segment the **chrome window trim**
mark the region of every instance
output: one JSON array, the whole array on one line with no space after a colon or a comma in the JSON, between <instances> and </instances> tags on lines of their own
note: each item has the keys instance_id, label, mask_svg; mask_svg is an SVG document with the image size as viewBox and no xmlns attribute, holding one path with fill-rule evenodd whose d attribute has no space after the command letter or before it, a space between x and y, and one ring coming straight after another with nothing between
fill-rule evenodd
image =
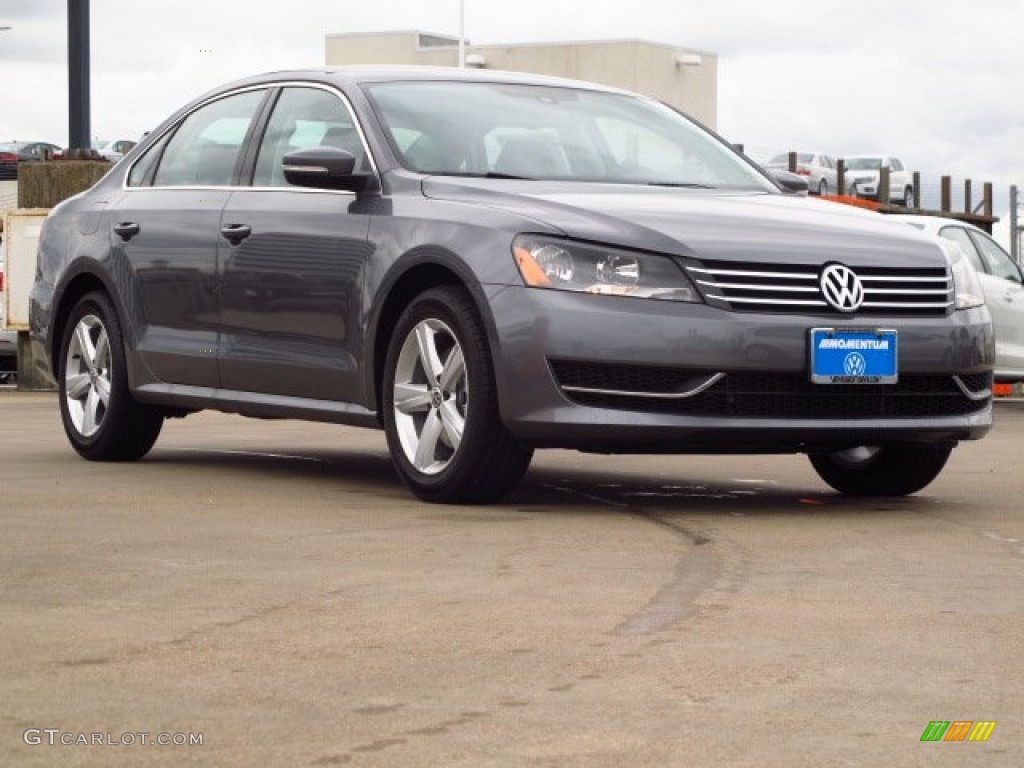
<instances>
[{"instance_id":1,"label":"chrome window trim","mask_svg":"<svg viewBox=\"0 0 1024 768\"><path fill-rule=\"evenodd\" d=\"M241 191L278 191L321 194L332 194L354 197L356 193L345 190L320 189L290 186L216 185L128 186L128 180L136 164L158 143L169 133L177 129L182 122L197 111L216 101L243 93L260 90L269 91L276 88L301 87L314 88L332 93L341 100L354 124L371 167L371 174L379 179L380 173L377 163L369 147L365 132L348 98L339 88L324 83L288 80L279 82L256 84L242 87L213 96L198 104L154 138L148 148L134 159L122 177L122 192L135 192L145 190L218 190Z\"/></svg>"}]
</instances>

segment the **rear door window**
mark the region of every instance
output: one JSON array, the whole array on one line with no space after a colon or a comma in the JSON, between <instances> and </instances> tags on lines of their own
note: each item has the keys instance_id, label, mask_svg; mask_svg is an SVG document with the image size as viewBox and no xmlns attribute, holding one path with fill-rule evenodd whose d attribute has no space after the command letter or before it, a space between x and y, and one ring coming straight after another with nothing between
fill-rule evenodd
<instances>
[{"instance_id":1,"label":"rear door window","mask_svg":"<svg viewBox=\"0 0 1024 768\"><path fill-rule=\"evenodd\" d=\"M154 186L229 186L234 183L236 167L247 134L265 95L265 90L254 90L228 96L202 106L184 119L164 149L153 182Z\"/></svg>"}]
</instances>

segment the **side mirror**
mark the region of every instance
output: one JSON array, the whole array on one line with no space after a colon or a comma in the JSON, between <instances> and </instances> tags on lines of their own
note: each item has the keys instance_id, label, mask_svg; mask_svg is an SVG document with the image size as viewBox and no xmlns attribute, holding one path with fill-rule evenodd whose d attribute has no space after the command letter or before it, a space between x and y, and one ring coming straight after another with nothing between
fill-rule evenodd
<instances>
[{"instance_id":1,"label":"side mirror","mask_svg":"<svg viewBox=\"0 0 1024 768\"><path fill-rule=\"evenodd\" d=\"M290 184L301 187L350 191L360 193L367 189L373 176L369 174L355 174L356 159L350 152L334 147L318 146L297 150L286 155L282 161L282 168L286 181Z\"/></svg>"},{"instance_id":2,"label":"side mirror","mask_svg":"<svg viewBox=\"0 0 1024 768\"><path fill-rule=\"evenodd\" d=\"M807 196L808 192L808 183L807 178L784 170L772 168L764 170L774 183L786 194Z\"/></svg>"}]
</instances>

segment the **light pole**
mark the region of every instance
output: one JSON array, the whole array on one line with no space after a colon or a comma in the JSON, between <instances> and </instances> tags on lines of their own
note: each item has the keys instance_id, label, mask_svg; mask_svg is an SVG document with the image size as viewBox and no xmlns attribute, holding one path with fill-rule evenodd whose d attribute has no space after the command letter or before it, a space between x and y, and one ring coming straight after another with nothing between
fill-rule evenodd
<instances>
[{"instance_id":1,"label":"light pole","mask_svg":"<svg viewBox=\"0 0 1024 768\"><path fill-rule=\"evenodd\" d=\"M1024 226L1020 226L1020 218L1019 209L1021 206L1019 199L1019 191L1017 185L1011 185L1010 190L1010 199L1009 203L1010 209L1010 235L1011 257L1019 266L1022 262L1022 257L1020 245L1020 236L1024 231Z\"/></svg>"},{"instance_id":2,"label":"light pole","mask_svg":"<svg viewBox=\"0 0 1024 768\"><path fill-rule=\"evenodd\" d=\"M69 149L73 158L77 150L84 151L91 148L90 103L90 39L89 0L68 0L68 62L69 84Z\"/></svg>"},{"instance_id":3,"label":"light pole","mask_svg":"<svg viewBox=\"0 0 1024 768\"><path fill-rule=\"evenodd\" d=\"M459 68L465 68L465 0L459 0Z\"/></svg>"}]
</instances>

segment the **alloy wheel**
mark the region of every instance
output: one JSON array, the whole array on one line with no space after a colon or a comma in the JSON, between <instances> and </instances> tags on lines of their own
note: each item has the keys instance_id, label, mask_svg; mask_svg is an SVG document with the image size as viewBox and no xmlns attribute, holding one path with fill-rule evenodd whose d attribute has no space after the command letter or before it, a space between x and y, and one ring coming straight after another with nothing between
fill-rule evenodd
<instances>
[{"instance_id":1,"label":"alloy wheel","mask_svg":"<svg viewBox=\"0 0 1024 768\"><path fill-rule=\"evenodd\" d=\"M111 355L109 338L106 327L96 315L89 314L82 317L77 324L67 349L64 376L65 392L68 414L76 430L84 437L90 437L99 431L109 407L111 392Z\"/></svg>"},{"instance_id":2,"label":"alloy wheel","mask_svg":"<svg viewBox=\"0 0 1024 768\"><path fill-rule=\"evenodd\" d=\"M399 354L394 377L394 418L404 455L416 470L426 475L437 475L447 468L457 453L465 430L468 396L466 367L462 349L452 330L439 319L426 319L416 324L405 340Z\"/></svg>"}]
</instances>

